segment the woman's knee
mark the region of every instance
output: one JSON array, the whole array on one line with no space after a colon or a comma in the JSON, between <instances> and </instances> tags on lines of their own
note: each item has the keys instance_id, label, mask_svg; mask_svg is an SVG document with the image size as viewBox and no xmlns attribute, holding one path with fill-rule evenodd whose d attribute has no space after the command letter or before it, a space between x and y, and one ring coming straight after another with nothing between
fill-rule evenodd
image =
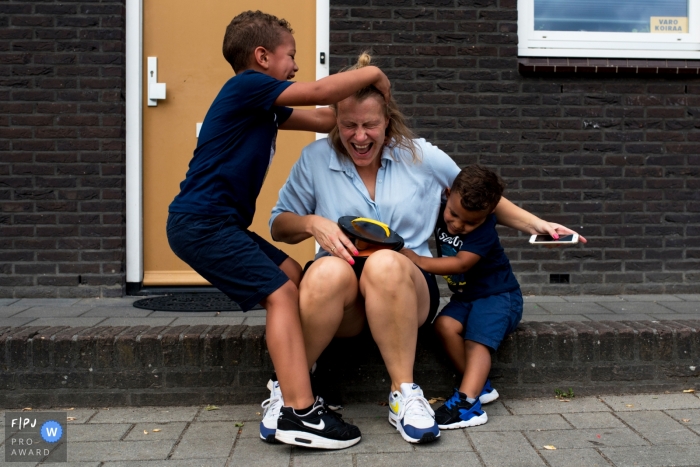
<instances>
[{"instance_id":1,"label":"woman's knee","mask_svg":"<svg viewBox=\"0 0 700 467\"><path fill-rule=\"evenodd\" d=\"M409 280L411 276L411 268L412 263L404 256L399 253L388 250L381 250L372 254L366 261L362 274L361 280L369 282L374 285L380 285L386 287L396 286Z\"/></svg>"},{"instance_id":2,"label":"woman's knee","mask_svg":"<svg viewBox=\"0 0 700 467\"><path fill-rule=\"evenodd\" d=\"M349 264L338 258L321 258L313 263L306 272L301 280L300 289L300 295L308 300L315 300L322 299L329 296L338 297L344 292L352 292L352 296L356 295L357 287L357 280L353 271Z\"/></svg>"}]
</instances>

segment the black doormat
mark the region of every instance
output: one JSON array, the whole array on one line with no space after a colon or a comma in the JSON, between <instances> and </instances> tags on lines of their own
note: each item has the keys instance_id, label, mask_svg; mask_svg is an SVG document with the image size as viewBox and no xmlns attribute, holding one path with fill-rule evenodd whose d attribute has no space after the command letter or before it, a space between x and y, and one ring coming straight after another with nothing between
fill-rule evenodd
<instances>
[{"instance_id":1,"label":"black doormat","mask_svg":"<svg viewBox=\"0 0 700 467\"><path fill-rule=\"evenodd\" d=\"M194 312L201 311L242 311L239 305L222 293L180 293L169 295L142 299L134 302L133 306L137 308L158 311L190 311ZM255 305L252 309L262 309L261 305Z\"/></svg>"}]
</instances>

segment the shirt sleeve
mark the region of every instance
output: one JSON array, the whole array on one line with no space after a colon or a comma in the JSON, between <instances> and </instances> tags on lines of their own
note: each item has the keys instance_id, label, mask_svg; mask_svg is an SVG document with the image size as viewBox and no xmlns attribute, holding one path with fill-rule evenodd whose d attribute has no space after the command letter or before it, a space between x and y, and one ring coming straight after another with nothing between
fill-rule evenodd
<instances>
[{"instance_id":1,"label":"shirt sleeve","mask_svg":"<svg viewBox=\"0 0 700 467\"><path fill-rule=\"evenodd\" d=\"M463 237L463 243L459 250L473 253L483 258L490 252L494 244L499 239L495 228L496 220L493 214L488 217L484 223L473 231Z\"/></svg>"},{"instance_id":2,"label":"shirt sleeve","mask_svg":"<svg viewBox=\"0 0 700 467\"><path fill-rule=\"evenodd\" d=\"M274 78L263 73L251 71L240 75L241 80L239 81L240 91L239 96L242 96L247 101L244 107L249 108L260 108L266 110L271 110L275 102L281 93L294 83L291 81L281 81ZM292 113L290 108L289 114ZM288 114L285 119L289 117Z\"/></svg>"},{"instance_id":3,"label":"shirt sleeve","mask_svg":"<svg viewBox=\"0 0 700 467\"><path fill-rule=\"evenodd\" d=\"M272 109L275 114L277 118L277 125L279 126L283 124L290 117L293 112L293 108L287 107L274 106Z\"/></svg>"},{"instance_id":4,"label":"shirt sleeve","mask_svg":"<svg viewBox=\"0 0 700 467\"><path fill-rule=\"evenodd\" d=\"M459 167L449 155L437 147L421 139L419 142L419 146L422 152L424 162L428 164L433 173L438 184L445 188L450 188L454 180L460 171Z\"/></svg>"},{"instance_id":5,"label":"shirt sleeve","mask_svg":"<svg viewBox=\"0 0 700 467\"><path fill-rule=\"evenodd\" d=\"M315 213L316 207L316 197L309 159L308 147L303 150L299 159L293 166L289 176L279 193L278 201L272 210L269 227L271 229L275 219L280 214L284 212L291 212L301 216Z\"/></svg>"}]
</instances>

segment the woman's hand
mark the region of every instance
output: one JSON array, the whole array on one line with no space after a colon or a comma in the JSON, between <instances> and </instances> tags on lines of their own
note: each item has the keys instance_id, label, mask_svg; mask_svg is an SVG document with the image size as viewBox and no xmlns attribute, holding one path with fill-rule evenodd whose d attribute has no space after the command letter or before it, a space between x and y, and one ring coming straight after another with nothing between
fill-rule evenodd
<instances>
[{"instance_id":1,"label":"woman's hand","mask_svg":"<svg viewBox=\"0 0 700 467\"><path fill-rule=\"evenodd\" d=\"M549 235L556 240L562 235L568 235L578 233L566 227L556 223L551 223L538 218L537 220L531 224L531 234L545 234ZM579 241L582 243L588 243L584 236L579 235Z\"/></svg>"},{"instance_id":2,"label":"woman's hand","mask_svg":"<svg viewBox=\"0 0 700 467\"><path fill-rule=\"evenodd\" d=\"M380 70L382 69L377 68L379 75L376 79L372 84L376 88L383 94L386 103L388 103L391 97L391 87L390 82L386 75Z\"/></svg>"},{"instance_id":3,"label":"woman's hand","mask_svg":"<svg viewBox=\"0 0 700 467\"><path fill-rule=\"evenodd\" d=\"M313 220L311 226L311 232L317 243L327 252L334 256L340 257L353 266L355 262L351 255L358 255L359 253L353 243L341 230L337 223L325 218L318 216L313 216Z\"/></svg>"}]
</instances>

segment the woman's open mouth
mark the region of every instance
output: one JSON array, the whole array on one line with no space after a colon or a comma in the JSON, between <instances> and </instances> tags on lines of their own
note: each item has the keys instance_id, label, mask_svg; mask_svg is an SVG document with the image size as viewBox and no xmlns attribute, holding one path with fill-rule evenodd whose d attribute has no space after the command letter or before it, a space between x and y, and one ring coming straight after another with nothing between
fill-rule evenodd
<instances>
[{"instance_id":1,"label":"woman's open mouth","mask_svg":"<svg viewBox=\"0 0 700 467\"><path fill-rule=\"evenodd\" d=\"M364 145L359 145L355 143L351 143L351 145L357 154L361 155L365 155L369 153L373 145L373 143L368 143Z\"/></svg>"}]
</instances>

